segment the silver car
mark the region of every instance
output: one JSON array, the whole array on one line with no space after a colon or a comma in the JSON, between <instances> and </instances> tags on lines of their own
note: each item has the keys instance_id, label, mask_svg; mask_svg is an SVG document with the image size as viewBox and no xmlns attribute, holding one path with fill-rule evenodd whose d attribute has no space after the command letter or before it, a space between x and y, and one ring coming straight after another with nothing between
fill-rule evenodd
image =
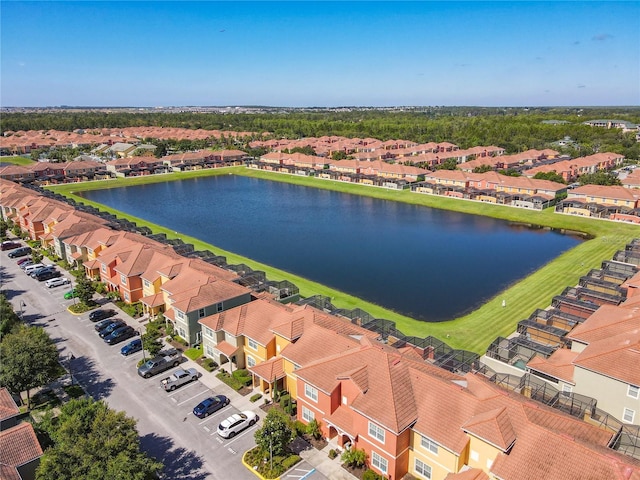
<instances>
[{"instance_id":1,"label":"silver car","mask_svg":"<svg viewBox=\"0 0 640 480\"><path fill-rule=\"evenodd\" d=\"M45 282L45 286L48 288L58 287L58 286L70 284L71 282L70 280L64 277L59 277L55 278L51 278Z\"/></svg>"}]
</instances>

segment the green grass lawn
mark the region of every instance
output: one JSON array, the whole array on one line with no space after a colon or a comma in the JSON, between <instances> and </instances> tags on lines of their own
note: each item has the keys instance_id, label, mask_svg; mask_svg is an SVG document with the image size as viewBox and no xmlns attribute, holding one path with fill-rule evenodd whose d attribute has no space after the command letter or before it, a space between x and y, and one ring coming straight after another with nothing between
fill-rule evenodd
<instances>
[{"instance_id":1,"label":"green grass lawn","mask_svg":"<svg viewBox=\"0 0 640 480\"><path fill-rule=\"evenodd\" d=\"M20 156L3 156L1 157L0 158L0 163L6 163L18 165L29 165L35 162L29 158L24 157Z\"/></svg>"},{"instance_id":2,"label":"green grass lawn","mask_svg":"<svg viewBox=\"0 0 640 480\"><path fill-rule=\"evenodd\" d=\"M431 335L445 341L452 347L482 353L497 336L507 336L514 331L518 322L528 317L535 309L548 307L553 296L558 295L568 286L576 285L580 277L593 268L599 268L603 260L611 259L616 251L624 248L625 244L640 235L640 226L555 214L552 207L541 212L516 208L380 188L263 171L241 167L199 171L71 184L48 187L58 193L133 221L139 226L147 226L155 233L165 233L168 238L181 238L184 242L193 244L196 250L210 250L216 254L226 256L229 264L245 263L255 270L263 270L270 280L288 280L297 285L302 296L324 295L332 298L332 303L341 308L352 309L358 307L377 317L396 321L397 328L407 335L423 337ZM284 182L436 208L492 217L514 222L571 232L579 232L591 238L543 266L534 273L509 287L468 315L445 322L431 323L418 321L371 303L306 279L218 248L194 238L131 216L77 196L76 192L94 189L111 188L222 174L235 174ZM504 299L507 306L501 306Z\"/></svg>"}]
</instances>

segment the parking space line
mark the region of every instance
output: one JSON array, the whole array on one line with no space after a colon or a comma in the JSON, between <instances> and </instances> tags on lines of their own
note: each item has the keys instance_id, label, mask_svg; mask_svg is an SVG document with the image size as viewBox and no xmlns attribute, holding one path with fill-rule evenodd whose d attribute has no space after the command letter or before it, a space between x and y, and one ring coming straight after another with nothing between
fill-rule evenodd
<instances>
[{"instance_id":1,"label":"parking space line","mask_svg":"<svg viewBox=\"0 0 640 480\"><path fill-rule=\"evenodd\" d=\"M227 447L243 436L252 431L257 424L254 424L254 425L243 432L237 435L231 440L226 444Z\"/></svg>"},{"instance_id":2,"label":"parking space line","mask_svg":"<svg viewBox=\"0 0 640 480\"><path fill-rule=\"evenodd\" d=\"M209 392L209 390L205 390L205 391L199 393L193 396L188 399L178 403L178 405L181 405L194 399L203 394L205 394Z\"/></svg>"},{"instance_id":3,"label":"parking space line","mask_svg":"<svg viewBox=\"0 0 640 480\"><path fill-rule=\"evenodd\" d=\"M199 425L201 425L205 423L219 415L226 412L225 410L221 410L211 415L210 415L204 419L200 422L199 421Z\"/></svg>"},{"instance_id":4,"label":"parking space line","mask_svg":"<svg viewBox=\"0 0 640 480\"><path fill-rule=\"evenodd\" d=\"M179 388L178 388L172 392L168 393L167 396L171 397L192 387L200 383L201 382L195 381L183 386ZM158 387L162 389L162 386Z\"/></svg>"}]
</instances>

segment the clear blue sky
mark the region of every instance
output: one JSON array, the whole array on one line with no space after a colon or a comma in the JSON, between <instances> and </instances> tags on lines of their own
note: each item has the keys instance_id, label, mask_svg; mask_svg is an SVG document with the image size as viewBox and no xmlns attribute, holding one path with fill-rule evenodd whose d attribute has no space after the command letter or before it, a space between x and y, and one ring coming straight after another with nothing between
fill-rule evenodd
<instances>
[{"instance_id":1,"label":"clear blue sky","mask_svg":"<svg viewBox=\"0 0 640 480\"><path fill-rule=\"evenodd\" d=\"M522 1L478 2L19 2L3 0L0 5L1 31L1 106L55 106L62 105L111 106L255 105L305 106L477 105L481 106L640 105L640 2L581 1L529 2Z\"/></svg>"}]
</instances>

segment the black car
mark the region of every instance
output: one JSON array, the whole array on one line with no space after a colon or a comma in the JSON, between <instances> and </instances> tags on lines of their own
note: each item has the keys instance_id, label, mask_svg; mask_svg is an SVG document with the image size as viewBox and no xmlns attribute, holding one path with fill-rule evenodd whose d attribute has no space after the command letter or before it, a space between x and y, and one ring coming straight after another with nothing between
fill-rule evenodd
<instances>
[{"instance_id":1,"label":"black car","mask_svg":"<svg viewBox=\"0 0 640 480\"><path fill-rule=\"evenodd\" d=\"M31 253L32 251L31 247L25 246L23 246L9 252L8 255L9 258L16 258L25 256Z\"/></svg>"},{"instance_id":2,"label":"black car","mask_svg":"<svg viewBox=\"0 0 640 480\"><path fill-rule=\"evenodd\" d=\"M17 242L18 241L6 240L8 241L3 241L0 246L0 250L4 251L7 250L12 250L18 248L22 246L21 243Z\"/></svg>"},{"instance_id":3,"label":"black car","mask_svg":"<svg viewBox=\"0 0 640 480\"><path fill-rule=\"evenodd\" d=\"M105 328L99 332L99 336L103 339L109 335L114 331L119 328L124 326L127 324L122 320L118 319L118 320L111 321L113 322Z\"/></svg>"},{"instance_id":4,"label":"black car","mask_svg":"<svg viewBox=\"0 0 640 480\"><path fill-rule=\"evenodd\" d=\"M118 313L112 309L99 309L92 311L89 315L89 321L95 322L115 316Z\"/></svg>"},{"instance_id":5,"label":"black car","mask_svg":"<svg viewBox=\"0 0 640 480\"><path fill-rule=\"evenodd\" d=\"M229 404L230 400L223 395L219 395L207 398L198 404L193 410L194 415L199 418L203 418L219 410L225 406Z\"/></svg>"},{"instance_id":6,"label":"black car","mask_svg":"<svg viewBox=\"0 0 640 480\"><path fill-rule=\"evenodd\" d=\"M129 326L125 326L116 329L104 338L105 343L112 345L119 343L136 335L137 333L133 327Z\"/></svg>"},{"instance_id":7,"label":"black car","mask_svg":"<svg viewBox=\"0 0 640 480\"><path fill-rule=\"evenodd\" d=\"M44 281L54 278L60 277L62 275L60 271L54 270L47 270L45 271L39 272L33 277L36 279L41 282Z\"/></svg>"}]
</instances>

